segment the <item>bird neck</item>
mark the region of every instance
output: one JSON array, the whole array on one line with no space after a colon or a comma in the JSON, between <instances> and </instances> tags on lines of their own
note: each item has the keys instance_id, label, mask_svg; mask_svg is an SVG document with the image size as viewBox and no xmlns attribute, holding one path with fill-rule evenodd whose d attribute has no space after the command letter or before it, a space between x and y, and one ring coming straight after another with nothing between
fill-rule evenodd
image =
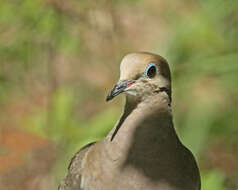
<instances>
[{"instance_id":1,"label":"bird neck","mask_svg":"<svg viewBox=\"0 0 238 190\"><path fill-rule=\"evenodd\" d=\"M173 127L171 111L170 104L170 99L166 93L159 93L141 102L131 101L130 97L127 97L124 112L114 128L109 134L106 139L106 145L111 148L107 149L114 155L125 155L133 149L136 150L136 154L143 154L148 153L148 151L154 152L156 154L164 148L162 147L167 147L167 148L178 140L177 136Z\"/></svg>"}]
</instances>

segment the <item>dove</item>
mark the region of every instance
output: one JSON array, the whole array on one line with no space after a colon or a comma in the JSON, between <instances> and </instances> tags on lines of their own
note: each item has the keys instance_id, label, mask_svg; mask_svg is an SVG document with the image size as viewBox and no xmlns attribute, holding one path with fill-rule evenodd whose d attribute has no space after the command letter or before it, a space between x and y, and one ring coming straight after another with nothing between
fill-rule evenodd
<instances>
[{"instance_id":1,"label":"dove","mask_svg":"<svg viewBox=\"0 0 238 190\"><path fill-rule=\"evenodd\" d=\"M120 78L106 98L108 102L120 94L124 94L126 99L124 109L118 121L106 137L97 142L91 143L82 148L74 157L69 166L67 175L60 185L58 190L161 190L200 190L201 186L200 175L197 164L193 155L181 142L176 133L173 123L171 104L171 76L169 66L166 59L158 55L145 52L140 52L136 53L130 53L123 58L120 67Z\"/></svg>"}]
</instances>

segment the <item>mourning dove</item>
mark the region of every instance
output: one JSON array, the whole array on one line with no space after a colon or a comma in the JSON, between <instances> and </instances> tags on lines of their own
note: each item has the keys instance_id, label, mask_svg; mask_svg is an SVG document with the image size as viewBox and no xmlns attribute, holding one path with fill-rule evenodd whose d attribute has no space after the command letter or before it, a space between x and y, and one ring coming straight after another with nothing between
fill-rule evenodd
<instances>
[{"instance_id":1,"label":"mourning dove","mask_svg":"<svg viewBox=\"0 0 238 190\"><path fill-rule=\"evenodd\" d=\"M107 97L107 102L123 92L126 96L126 102L123 113L119 120L109 134L103 139L98 142L89 144L80 150L71 161L66 178L62 181L59 190L200 190L200 174L195 160L192 154L180 141L173 126L171 108L171 80L169 67L167 61L159 55L144 52L142 53L133 53L124 57L121 63L120 70L120 79Z\"/></svg>"}]
</instances>

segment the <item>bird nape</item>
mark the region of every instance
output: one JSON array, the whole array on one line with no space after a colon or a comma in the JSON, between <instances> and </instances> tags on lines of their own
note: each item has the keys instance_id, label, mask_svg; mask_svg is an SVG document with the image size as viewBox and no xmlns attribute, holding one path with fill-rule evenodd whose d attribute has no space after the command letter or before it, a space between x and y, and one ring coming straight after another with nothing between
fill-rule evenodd
<instances>
[{"instance_id":1,"label":"bird nape","mask_svg":"<svg viewBox=\"0 0 238 190\"><path fill-rule=\"evenodd\" d=\"M125 94L126 100L124 110L120 118L113 128L106 137L95 143L91 143L83 148L75 155L70 164L67 175L60 185L58 190L77 190L81 189L86 190L159 190L200 190L200 176L198 167L193 155L180 141L173 126L171 107L171 79L169 66L166 60L162 57L151 53L142 52L129 54L123 58L120 68L120 79L107 97L107 101L111 100L121 93Z\"/></svg>"}]
</instances>

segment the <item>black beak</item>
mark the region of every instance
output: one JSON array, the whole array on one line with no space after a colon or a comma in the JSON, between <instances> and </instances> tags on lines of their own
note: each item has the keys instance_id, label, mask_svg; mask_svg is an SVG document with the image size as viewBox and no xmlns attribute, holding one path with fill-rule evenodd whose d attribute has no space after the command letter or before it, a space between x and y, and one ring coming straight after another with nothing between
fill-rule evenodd
<instances>
[{"instance_id":1,"label":"black beak","mask_svg":"<svg viewBox=\"0 0 238 190\"><path fill-rule=\"evenodd\" d=\"M131 81L118 81L118 82L111 91L108 95L106 99L106 101L110 101L111 100L116 96L123 92L124 92L125 89L132 84Z\"/></svg>"}]
</instances>

